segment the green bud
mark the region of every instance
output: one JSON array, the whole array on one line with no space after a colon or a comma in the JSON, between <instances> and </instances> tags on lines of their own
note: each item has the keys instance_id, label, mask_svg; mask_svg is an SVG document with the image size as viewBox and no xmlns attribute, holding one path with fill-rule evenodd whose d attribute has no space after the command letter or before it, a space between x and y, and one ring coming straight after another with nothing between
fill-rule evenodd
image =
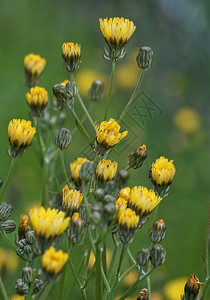
<instances>
[{"instance_id":1,"label":"green bud","mask_svg":"<svg viewBox=\"0 0 210 300\"><path fill-rule=\"evenodd\" d=\"M151 262L154 267L157 267L161 265L165 262L166 250L162 247L164 246L158 245L154 245L150 252L150 260Z\"/></svg>"},{"instance_id":2,"label":"green bud","mask_svg":"<svg viewBox=\"0 0 210 300\"><path fill-rule=\"evenodd\" d=\"M16 288L16 293L21 296L26 295L28 294L29 290L29 285L26 283L20 278L16 281L15 290Z\"/></svg>"},{"instance_id":3,"label":"green bud","mask_svg":"<svg viewBox=\"0 0 210 300\"><path fill-rule=\"evenodd\" d=\"M114 203L108 203L104 205L104 210L108 215L113 216L114 215L116 211L116 207Z\"/></svg>"},{"instance_id":4,"label":"green bud","mask_svg":"<svg viewBox=\"0 0 210 300\"><path fill-rule=\"evenodd\" d=\"M31 267L26 267L22 269L20 276L24 282L28 283L29 284L31 283L33 279L34 271Z\"/></svg>"},{"instance_id":5,"label":"green bud","mask_svg":"<svg viewBox=\"0 0 210 300\"><path fill-rule=\"evenodd\" d=\"M87 227L85 221L80 217L79 213L74 213L70 221L70 224L68 230L68 235L69 239L73 245L78 245L83 243L84 241L85 236Z\"/></svg>"},{"instance_id":6,"label":"green bud","mask_svg":"<svg viewBox=\"0 0 210 300\"><path fill-rule=\"evenodd\" d=\"M0 222L4 221L5 220L12 214L13 208L10 204L8 204L5 202L4 202L0 204Z\"/></svg>"},{"instance_id":7,"label":"green bud","mask_svg":"<svg viewBox=\"0 0 210 300\"><path fill-rule=\"evenodd\" d=\"M70 130L66 128L63 128L59 130L56 136L55 142L57 147L58 147L62 150L67 149L71 142L72 137L71 132Z\"/></svg>"},{"instance_id":8,"label":"green bud","mask_svg":"<svg viewBox=\"0 0 210 300\"><path fill-rule=\"evenodd\" d=\"M109 195L105 195L105 197L103 199L103 203L107 204L111 203L115 203L115 197L112 196L108 194Z\"/></svg>"},{"instance_id":9,"label":"green bud","mask_svg":"<svg viewBox=\"0 0 210 300\"><path fill-rule=\"evenodd\" d=\"M147 295L149 295L148 290L144 288L144 289L141 290L137 299L138 300L149 300L149 296Z\"/></svg>"},{"instance_id":10,"label":"green bud","mask_svg":"<svg viewBox=\"0 0 210 300\"><path fill-rule=\"evenodd\" d=\"M100 100L103 99L104 95L104 82L100 80L94 80L88 92L88 96L91 101L95 101L95 102Z\"/></svg>"},{"instance_id":11,"label":"green bud","mask_svg":"<svg viewBox=\"0 0 210 300\"><path fill-rule=\"evenodd\" d=\"M30 230L26 232L25 235L25 239L27 243L32 244L33 244L36 239L36 236L34 231Z\"/></svg>"},{"instance_id":12,"label":"green bud","mask_svg":"<svg viewBox=\"0 0 210 300\"><path fill-rule=\"evenodd\" d=\"M163 220L159 220L155 222L151 228L149 232L150 236L150 240L154 243L158 243L164 239L165 237L166 232L166 228L165 224Z\"/></svg>"},{"instance_id":13,"label":"green bud","mask_svg":"<svg viewBox=\"0 0 210 300\"><path fill-rule=\"evenodd\" d=\"M35 281L35 282L32 294L34 295L35 294L39 293L43 287L43 284L44 286L43 280L37 278Z\"/></svg>"},{"instance_id":14,"label":"green bud","mask_svg":"<svg viewBox=\"0 0 210 300\"><path fill-rule=\"evenodd\" d=\"M101 188L99 188L95 190L94 195L96 200L100 202L103 200L105 193L103 189Z\"/></svg>"},{"instance_id":15,"label":"green bud","mask_svg":"<svg viewBox=\"0 0 210 300\"><path fill-rule=\"evenodd\" d=\"M79 172L79 174L82 180L87 181L91 179L95 171L95 167L93 162L87 161L82 165L82 166Z\"/></svg>"},{"instance_id":16,"label":"green bud","mask_svg":"<svg viewBox=\"0 0 210 300\"><path fill-rule=\"evenodd\" d=\"M0 224L0 230L6 232L4 233L9 233L13 232L16 228L16 223L12 220L8 220Z\"/></svg>"},{"instance_id":17,"label":"green bud","mask_svg":"<svg viewBox=\"0 0 210 300\"><path fill-rule=\"evenodd\" d=\"M136 59L137 61L138 66L140 69L147 70L151 68L153 61L153 52L151 48L149 47L144 46L139 49L139 52Z\"/></svg>"},{"instance_id":18,"label":"green bud","mask_svg":"<svg viewBox=\"0 0 210 300\"><path fill-rule=\"evenodd\" d=\"M144 144L143 146L142 146L138 148L132 153L128 156L128 163L129 167L133 168L134 169L140 168L142 165L145 159L147 158L146 147Z\"/></svg>"},{"instance_id":19,"label":"green bud","mask_svg":"<svg viewBox=\"0 0 210 300\"><path fill-rule=\"evenodd\" d=\"M150 257L150 253L149 249L145 248L142 248L138 251L137 256L137 262L138 266L145 266L149 263Z\"/></svg>"}]
</instances>

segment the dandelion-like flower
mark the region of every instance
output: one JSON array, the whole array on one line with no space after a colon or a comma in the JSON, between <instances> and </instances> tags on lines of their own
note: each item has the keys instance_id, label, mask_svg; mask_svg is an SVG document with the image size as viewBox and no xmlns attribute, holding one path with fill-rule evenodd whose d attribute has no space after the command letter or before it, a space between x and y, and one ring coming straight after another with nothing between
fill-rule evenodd
<instances>
[{"instance_id":1,"label":"dandelion-like flower","mask_svg":"<svg viewBox=\"0 0 210 300\"><path fill-rule=\"evenodd\" d=\"M39 81L39 77L40 77L43 71L46 64L46 60L39 55L36 55L32 53L27 55L26 55L24 59L25 77L25 81L27 86L30 87L35 86L38 81Z\"/></svg>"},{"instance_id":2,"label":"dandelion-like flower","mask_svg":"<svg viewBox=\"0 0 210 300\"><path fill-rule=\"evenodd\" d=\"M62 234L67 228L69 224L70 219L69 217L65 218L65 212L60 211L57 209L53 209L49 208L45 209L44 207L38 207L40 208L35 207L30 210L29 214L31 222L32 225L37 236L45 240L50 240L54 239Z\"/></svg>"},{"instance_id":3,"label":"dandelion-like flower","mask_svg":"<svg viewBox=\"0 0 210 300\"><path fill-rule=\"evenodd\" d=\"M68 259L69 255L61 250L57 251L56 250L54 247L50 247L42 256L42 268L45 274L46 276L47 274L48 279L54 281L56 278L57 280L58 275L62 270Z\"/></svg>"},{"instance_id":4,"label":"dandelion-like flower","mask_svg":"<svg viewBox=\"0 0 210 300\"><path fill-rule=\"evenodd\" d=\"M127 201L130 197L131 191L130 187L126 187L122 189L121 189L119 193L119 197L121 197L125 199Z\"/></svg>"},{"instance_id":5,"label":"dandelion-like flower","mask_svg":"<svg viewBox=\"0 0 210 300\"><path fill-rule=\"evenodd\" d=\"M119 208L117 217L118 221L118 233L121 240L123 244L130 243L133 241L133 237L138 227L139 220L139 216L131 209L129 208L125 208L127 209L120 209Z\"/></svg>"},{"instance_id":6,"label":"dandelion-like flower","mask_svg":"<svg viewBox=\"0 0 210 300\"><path fill-rule=\"evenodd\" d=\"M48 93L44 88L36 86L36 87L30 89L30 93L29 91L26 95L27 102L29 106L31 109L32 115L38 117L43 116L44 112L45 109L48 103Z\"/></svg>"},{"instance_id":7,"label":"dandelion-like flower","mask_svg":"<svg viewBox=\"0 0 210 300\"><path fill-rule=\"evenodd\" d=\"M65 209L70 210L78 210L79 207L81 203L83 198L83 194L79 191L73 189L69 190L68 187L63 189L63 195L62 204Z\"/></svg>"},{"instance_id":8,"label":"dandelion-like flower","mask_svg":"<svg viewBox=\"0 0 210 300\"><path fill-rule=\"evenodd\" d=\"M35 128L31 126L31 121L22 120L18 119L14 119L12 120L11 120L8 126L8 133L10 145L9 154L15 158L20 157L31 144L34 135L36 131L36 129Z\"/></svg>"},{"instance_id":9,"label":"dandelion-like flower","mask_svg":"<svg viewBox=\"0 0 210 300\"><path fill-rule=\"evenodd\" d=\"M99 162L97 167L96 170L96 175L99 180L103 182L105 182L113 179L116 173L117 169L118 163L114 161L113 162L110 160L106 160L102 158Z\"/></svg>"},{"instance_id":10,"label":"dandelion-like flower","mask_svg":"<svg viewBox=\"0 0 210 300\"><path fill-rule=\"evenodd\" d=\"M69 42L67 43L63 43L62 48L62 54L63 62L65 69L69 72L73 72L79 68L81 52L81 46L76 43L77 44L71 43L73 42Z\"/></svg>"},{"instance_id":11,"label":"dandelion-like flower","mask_svg":"<svg viewBox=\"0 0 210 300\"><path fill-rule=\"evenodd\" d=\"M157 196L155 192L151 190L149 190L145 187L141 186L135 186L135 187L131 189L131 194L129 199L128 200L128 204L131 208L135 210L138 215L140 215L140 217L144 217L148 215L160 202L163 199L159 196Z\"/></svg>"},{"instance_id":12,"label":"dandelion-like flower","mask_svg":"<svg viewBox=\"0 0 210 300\"><path fill-rule=\"evenodd\" d=\"M104 121L100 124L101 125L97 124L96 129L96 137L95 150L101 155L102 155L111 151L112 147L113 147L117 144L124 138L127 136L128 132L127 130L121 133L119 132L120 130L120 126L115 120L115 119L110 118L109 121Z\"/></svg>"},{"instance_id":13,"label":"dandelion-like flower","mask_svg":"<svg viewBox=\"0 0 210 300\"><path fill-rule=\"evenodd\" d=\"M124 57L125 56L125 52L124 47L130 39L136 28L136 27L133 22L128 19L127 19L116 17L108 19L108 18L103 19L101 18L99 19L100 27L102 33L105 39L105 40L109 47L109 51L105 51L105 58L110 59L119 59Z\"/></svg>"},{"instance_id":14,"label":"dandelion-like flower","mask_svg":"<svg viewBox=\"0 0 210 300\"><path fill-rule=\"evenodd\" d=\"M80 173L81 167L85 164L83 163L90 162L89 160L85 158L80 157L78 158L74 161L75 162L70 163L70 168L72 176L72 179L77 183L78 183L82 180L81 179Z\"/></svg>"}]
</instances>

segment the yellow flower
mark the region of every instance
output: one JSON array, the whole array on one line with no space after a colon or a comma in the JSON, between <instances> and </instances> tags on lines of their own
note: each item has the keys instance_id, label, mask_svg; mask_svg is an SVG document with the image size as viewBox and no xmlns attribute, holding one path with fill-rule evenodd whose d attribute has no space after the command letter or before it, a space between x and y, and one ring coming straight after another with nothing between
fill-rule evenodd
<instances>
[{"instance_id":1,"label":"yellow flower","mask_svg":"<svg viewBox=\"0 0 210 300\"><path fill-rule=\"evenodd\" d=\"M129 131L125 131L121 133L119 132L120 128L120 126L115 120L115 119L110 118L109 121L104 121L100 124L101 125L97 124L96 129L96 143L95 148L98 153L102 155L105 153L110 151L112 147L119 143L122 139L126 137Z\"/></svg>"},{"instance_id":2,"label":"yellow flower","mask_svg":"<svg viewBox=\"0 0 210 300\"><path fill-rule=\"evenodd\" d=\"M120 212L118 216L118 223L119 225L128 229L136 229L138 225L139 218L133 210L129 208L128 208L124 210L120 210Z\"/></svg>"},{"instance_id":3,"label":"yellow flower","mask_svg":"<svg viewBox=\"0 0 210 300\"><path fill-rule=\"evenodd\" d=\"M169 160L162 156L160 158L156 159L156 161L152 163L150 174L152 182L156 185L162 186L163 185L170 185L175 174L176 169L173 163L173 160L169 161Z\"/></svg>"},{"instance_id":4,"label":"yellow flower","mask_svg":"<svg viewBox=\"0 0 210 300\"><path fill-rule=\"evenodd\" d=\"M83 198L83 194L78 191L73 189L69 190L68 186L66 189L66 186L63 190L63 195L62 204L65 209L76 210L78 209L81 203Z\"/></svg>"},{"instance_id":5,"label":"yellow flower","mask_svg":"<svg viewBox=\"0 0 210 300\"><path fill-rule=\"evenodd\" d=\"M62 250L56 251L54 247L50 247L42 256L42 268L46 273L54 275L60 273L62 270L67 261L69 256L68 253L64 253Z\"/></svg>"},{"instance_id":6,"label":"yellow flower","mask_svg":"<svg viewBox=\"0 0 210 300\"><path fill-rule=\"evenodd\" d=\"M117 213L117 216L119 216L121 212L121 210L125 210L127 207L127 201L123 198L119 197L116 201L115 205Z\"/></svg>"},{"instance_id":7,"label":"yellow flower","mask_svg":"<svg viewBox=\"0 0 210 300\"><path fill-rule=\"evenodd\" d=\"M36 86L36 87L30 89L30 93L29 91L26 95L27 102L29 106L31 109L32 115L39 117L39 116L43 116L43 114L48 102L48 93L44 88Z\"/></svg>"},{"instance_id":8,"label":"yellow flower","mask_svg":"<svg viewBox=\"0 0 210 300\"><path fill-rule=\"evenodd\" d=\"M129 63L127 64L121 65L120 64L116 70L116 85L125 90L126 89L130 89L134 87L137 81L139 75L139 71L135 64Z\"/></svg>"},{"instance_id":9,"label":"yellow flower","mask_svg":"<svg viewBox=\"0 0 210 300\"><path fill-rule=\"evenodd\" d=\"M69 81L70 80L65 80L59 84L61 84L61 85L65 87L65 86Z\"/></svg>"},{"instance_id":10,"label":"yellow flower","mask_svg":"<svg viewBox=\"0 0 210 300\"><path fill-rule=\"evenodd\" d=\"M58 209L54 209L41 207L39 208L35 207L30 210L29 214L31 221L32 225L37 236L42 238L46 240L53 239L60 235L65 231L69 224L70 219L69 217L65 218L65 212L59 211Z\"/></svg>"},{"instance_id":11,"label":"yellow flower","mask_svg":"<svg viewBox=\"0 0 210 300\"><path fill-rule=\"evenodd\" d=\"M81 46L76 43L77 44L71 43L73 42L69 42L67 43L63 43L62 48L62 55L64 66L68 72L73 72L79 68L81 52Z\"/></svg>"},{"instance_id":12,"label":"yellow flower","mask_svg":"<svg viewBox=\"0 0 210 300\"><path fill-rule=\"evenodd\" d=\"M108 181L113 179L116 173L117 169L118 163L114 161L113 162L110 160L106 160L102 158L99 162L96 170L96 174L97 178L103 182Z\"/></svg>"},{"instance_id":13,"label":"yellow flower","mask_svg":"<svg viewBox=\"0 0 210 300\"><path fill-rule=\"evenodd\" d=\"M10 300L24 300L25 298L25 296L16 295L12 295Z\"/></svg>"},{"instance_id":14,"label":"yellow flower","mask_svg":"<svg viewBox=\"0 0 210 300\"><path fill-rule=\"evenodd\" d=\"M175 113L174 118L174 122L178 129L184 133L192 133L196 131L200 128L201 125L200 118L199 114L193 109L189 107L183 107Z\"/></svg>"},{"instance_id":15,"label":"yellow flower","mask_svg":"<svg viewBox=\"0 0 210 300\"><path fill-rule=\"evenodd\" d=\"M18 263L18 259L16 254L12 251L8 249L0 248L0 274L3 270L8 271L13 271L17 269Z\"/></svg>"},{"instance_id":16,"label":"yellow flower","mask_svg":"<svg viewBox=\"0 0 210 300\"><path fill-rule=\"evenodd\" d=\"M118 58L116 57L121 53L119 53L121 50L129 40L136 28L136 27L133 22L128 19L127 19L116 17L108 19L108 18L103 19L101 18L99 19L100 27L102 33L110 49L115 51L114 58Z\"/></svg>"},{"instance_id":17,"label":"yellow flower","mask_svg":"<svg viewBox=\"0 0 210 300\"><path fill-rule=\"evenodd\" d=\"M182 278L177 278L167 283L164 288L164 293L167 299L168 300L175 300L180 299L180 296L183 295L184 291L184 287L186 283L187 279L188 278L184 278L180 277Z\"/></svg>"},{"instance_id":18,"label":"yellow flower","mask_svg":"<svg viewBox=\"0 0 210 300\"><path fill-rule=\"evenodd\" d=\"M121 197L125 199L127 201L130 197L131 189L128 187L124 187L126 188L121 189L119 193L119 197Z\"/></svg>"},{"instance_id":19,"label":"yellow flower","mask_svg":"<svg viewBox=\"0 0 210 300\"><path fill-rule=\"evenodd\" d=\"M25 76L25 80L26 84L28 87L35 86L36 84L39 80L39 78L43 71L46 64L46 60L45 59L40 57L40 55L36 55L32 53L24 57Z\"/></svg>"},{"instance_id":20,"label":"yellow flower","mask_svg":"<svg viewBox=\"0 0 210 300\"><path fill-rule=\"evenodd\" d=\"M18 119L15 119L11 120L8 126L8 132L9 140L11 148L8 153L15 158L21 156L24 152L31 144L31 142L36 131L36 129L35 128L31 126L31 121L22 120Z\"/></svg>"},{"instance_id":21,"label":"yellow flower","mask_svg":"<svg viewBox=\"0 0 210 300\"><path fill-rule=\"evenodd\" d=\"M70 163L70 168L72 176L72 179L76 181L78 183L81 179L80 174L80 170L83 165L85 162L89 162L89 160L85 158L80 157L78 158L74 161L75 162Z\"/></svg>"},{"instance_id":22,"label":"yellow flower","mask_svg":"<svg viewBox=\"0 0 210 300\"><path fill-rule=\"evenodd\" d=\"M91 268L93 267L96 260L94 255L93 251L91 251L88 264L89 269L93 269ZM111 255L112 257L111 252L109 249L106 249L106 260L107 266L109 266L111 261Z\"/></svg>"},{"instance_id":23,"label":"yellow flower","mask_svg":"<svg viewBox=\"0 0 210 300\"><path fill-rule=\"evenodd\" d=\"M21 214L20 219L20 224L18 229L18 233L19 239L23 238L25 237L25 233L30 230L30 218L25 214Z\"/></svg>"},{"instance_id":24,"label":"yellow flower","mask_svg":"<svg viewBox=\"0 0 210 300\"><path fill-rule=\"evenodd\" d=\"M145 187L141 186L135 186L135 187L131 189L131 195L129 199L128 200L128 204L141 216L145 216L149 214L160 202L162 199L161 197L157 196L155 192L151 190L149 190Z\"/></svg>"}]
</instances>

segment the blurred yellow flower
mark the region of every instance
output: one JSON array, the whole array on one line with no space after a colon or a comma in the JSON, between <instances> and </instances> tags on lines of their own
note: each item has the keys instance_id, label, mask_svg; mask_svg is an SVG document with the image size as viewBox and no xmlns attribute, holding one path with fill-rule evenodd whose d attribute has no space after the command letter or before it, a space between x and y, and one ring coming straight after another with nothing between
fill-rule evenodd
<instances>
[{"instance_id":1,"label":"blurred yellow flower","mask_svg":"<svg viewBox=\"0 0 210 300\"><path fill-rule=\"evenodd\" d=\"M17 269L18 263L18 259L16 254L12 251L8 249L0 248L0 273L2 270L9 271L13 271Z\"/></svg>"},{"instance_id":2,"label":"blurred yellow flower","mask_svg":"<svg viewBox=\"0 0 210 300\"><path fill-rule=\"evenodd\" d=\"M167 299L168 300L175 300L180 299L180 296L184 294L184 287L187 281L187 278L177 278L167 283L164 288L164 293Z\"/></svg>"},{"instance_id":3,"label":"blurred yellow flower","mask_svg":"<svg viewBox=\"0 0 210 300\"><path fill-rule=\"evenodd\" d=\"M136 84L138 78L139 72L138 67L137 69L136 64L128 63L127 64L121 65L116 69L116 82L115 80L116 85L123 89L128 89L133 88Z\"/></svg>"},{"instance_id":4,"label":"blurred yellow flower","mask_svg":"<svg viewBox=\"0 0 210 300\"><path fill-rule=\"evenodd\" d=\"M10 300L24 300L25 298L25 296L15 295L11 295Z\"/></svg>"},{"instance_id":5,"label":"blurred yellow flower","mask_svg":"<svg viewBox=\"0 0 210 300\"><path fill-rule=\"evenodd\" d=\"M89 269L90 269L94 266L95 260L95 256L93 252L91 251L89 260L88 265ZM108 248L106 251L106 261L108 266L109 266L111 259L111 252Z\"/></svg>"},{"instance_id":6,"label":"blurred yellow flower","mask_svg":"<svg viewBox=\"0 0 210 300\"><path fill-rule=\"evenodd\" d=\"M82 96L86 96L88 95L88 91L92 84L94 80L99 79L105 82L106 82L106 76L105 76L94 70L90 69L85 69L78 73L75 77L77 84L79 88L79 92Z\"/></svg>"},{"instance_id":7,"label":"blurred yellow flower","mask_svg":"<svg viewBox=\"0 0 210 300\"><path fill-rule=\"evenodd\" d=\"M178 129L184 133L191 133L197 131L200 127L201 125L200 116L197 111L189 107L183 107L176 112L174 116L174 124L176 125Z\"/></svg>"},{"instance_id":8,"label":"blurred yellow flower","mask_svg":"<svg viewBox=\"0 0 210 300\"><path fill-rule=\"evenodd\" d=\"M54 247L50 247L42 256L42 268L46 273L53 274L57 274L61 272L68 259L69 255L61 250L57 251L56 250Z\"/></svg>"},{"instance_id":9,"label":"blurred yellow flower","mask_svg":"<svg viewBox=\"0 0 210 300\"><path fill-rule=\"evenodd\" d=\"M137 272L136 270L132 270L128 275L123 281L124 284L129 287L130 286L137 280Z\"/></svg>"}]
</instances>

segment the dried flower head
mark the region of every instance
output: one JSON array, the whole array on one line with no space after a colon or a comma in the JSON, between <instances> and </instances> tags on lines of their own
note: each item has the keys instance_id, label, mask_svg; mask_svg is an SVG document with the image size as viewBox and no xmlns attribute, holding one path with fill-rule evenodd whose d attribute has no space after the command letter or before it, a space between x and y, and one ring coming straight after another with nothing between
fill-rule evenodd
<instances>
[{"instance_id":1,"label":"dried flower head","mask_svg":"<svg viewBox=\"0 0 210 300\"><path fill-rule=\"evenodd\" d=\"M100 124L101 125L97 124L96 129L96 140L95 149L98 153L102 155L111 151L111 148L118 144L121 140L127 136L128 132L129 131L125 131L121 133L120 132L120 126L115 120L115 119L110 118L109 121L104 121Z\"/></svg>"},{"instance_id":2,"label":"dried flower head","mask_svg":"<svg viewBox=\"0 0 210 300\"><path fill-rule=\"evenodd\" d=\"M8 126L8 133L10 145L9 154L15 158L20 157L31 144L31 142L36 131L36 129L35 128L31 126L31 121L22 120L18 119L14 119L12 120L11 120Z\"/></svg>"},{"instance_id":3,"label":"dried flower head","mask_svg":"<svg viewBox=\"0 0 210 300\"><path fill-rule=\"evenodd\" d=\"M36 86L36 87L30 89L30 93L29 91L26 95L27 102L31 110L32 115L38 117L43 116L44 112L45 109L48 103L48 93L44 88Z\"/></svg>"}]
</instances>

